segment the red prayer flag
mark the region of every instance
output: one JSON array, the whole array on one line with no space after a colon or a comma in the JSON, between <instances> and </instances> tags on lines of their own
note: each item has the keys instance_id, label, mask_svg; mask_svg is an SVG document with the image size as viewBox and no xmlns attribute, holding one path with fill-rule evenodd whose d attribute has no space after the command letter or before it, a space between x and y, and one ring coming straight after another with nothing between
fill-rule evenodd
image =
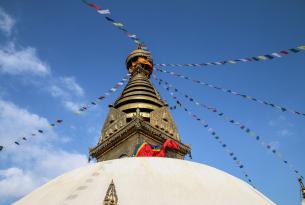
<instances>
[{"instance_id":1,"label":"red prayer flag","mask_svg":"<svg viewBox=\"0 0 305 205\"><path fill-rule=\"evenodd\" d=\"M93 3L88 3L89 6L97 10L102 10L101 7L100 7Z\"/></svg>"}]
</instances>

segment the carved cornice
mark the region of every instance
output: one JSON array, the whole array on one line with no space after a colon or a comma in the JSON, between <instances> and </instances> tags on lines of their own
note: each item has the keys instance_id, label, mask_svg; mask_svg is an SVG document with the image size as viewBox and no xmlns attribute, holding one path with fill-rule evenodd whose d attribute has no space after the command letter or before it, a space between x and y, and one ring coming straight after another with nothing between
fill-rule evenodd
<instances>
[{"instance_id":1,"label":"carved cornice","mask_svg":"<svg viewBox=\"0 0 305 205\"><path fill-rule=\"evenodd\" d=\"M132 135L132 133L141 132L156 141L162 143L167 139L173 139L179 144L180 148L179 152L183 155L186 155L189 151L190 153L190 147L181 143L165 132L156 128L152 127L149 123L144 121L141 117L135 117L133 120L123 127L113 135L107 139L103 141L95 147L89 149L90 153L90 155L96 158L100 156L104 153L112 149L117 146L120 142L124 141Z\"/></svg>"}]
</instances>

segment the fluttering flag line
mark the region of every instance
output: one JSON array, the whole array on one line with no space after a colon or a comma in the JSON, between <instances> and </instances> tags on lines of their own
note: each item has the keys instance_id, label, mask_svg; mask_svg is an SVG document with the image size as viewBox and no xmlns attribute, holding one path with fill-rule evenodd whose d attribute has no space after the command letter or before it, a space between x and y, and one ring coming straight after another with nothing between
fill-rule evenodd
<instances>
[{"instance_id":1,"label":"fluttering flag line","mask_svg":"<svg viewBox=\"0 0 305 205\"><path fill-rule=\"evenodd\" d=\"M233 160L236 165L240 170L248 182L255 188L252 180L244 169L245 167L238 159L236 155L228 146L219 136L214 129L210 127L207 121L200 118L196 115L194 114L190 111L184 106L182 104L175 95L171 92L170 93L171 97L173 98L177 105L170 107L171 110L176 109L178 105L180 107L186 112L195 120L197 121L206 128L208 132L221 146L227 153L232 160ZM161 84L160 85L163 87Z\"/></svg>"},{"instance_id":2,"label":"fluttering flag line","mask_svg":"<svg viewBox=\"0 0 305 205\"><path fill-rule=\"evenodd\" d=\"M16 145L19 146L26 141L27 141L31 138L41 134L43 134L47 131L44 129L36 129L32 131L31 134L28 134L18 138L13 141L12 145ZM58 119L52 123L49 124L48 127L51 128L55 127L62 124L63 122L63 120L62 119ZM11 145L4 146L6 145L0 145L0 152L9 147Z\"/></svg>"},{"instance_id":3,"label":"fluttering flag line","mask_svg":"<svg viewBox=\"0 0 305 205\"><path fill-rule=\"evenodd\" d=\"M203 67L212 65L216 65L235 64L241 62L251 62L260 61L271 60L276 58L280 58L293 53L298 53L305 50L305 46L303 45L301 45L294 48L284 50L276 52L269 54L261 55L252 57L242 58L234 60L227 60L212 62L201 63L193 64L155 64L156 66L165 67Z\"/></svg>"},{"instance_id":4,"label":"fluttering flag line","mask_svg":"<svg viewBox=\"0 0 305 205\"><path fill-rule=\"evenodd\" d=\"M86 111L93 106L95 106L102 102L105 98L109 96L116 91L120 87L124 84L124 82L128 80L130 76L130 74L127 74L124 78L117 83L110 89L101 96L99 97L95 100L90 102L90 104L82 106L79 110L75 111L75 114L79 114L82 112ZM12 144L13 145L21 146L20 145L24 142L29 140L30 138L39 134L44 134L46 130L42 129L36 129L38 130L34 130L31 134L23 136L15 140ZM58 119L54 122L49 124L48 126L49 128L53 128L63 123L63 121L62 119ZM9 146L0 145L0 152Z\"/></svg>"},{"instance_id":5,"label":"fluttering flag line","mask_svg":"<svg viewBox=\"0 0 305 205\"><path fill-rule=\"evenodd\" d=\"M77 110L73 113L77 114L81 114L81 113L86 111L91 108L98 105L100 103L106 98L115 92L130 78L130 74L128 74L118 82L111 88L101 96L96 99L92 101L88 104L82 106Z\"/></svg>"},{"instance_id":6,"label":"fluttering flag line","mask_svg":"<svg viewBox=\"0 0 305 205\"><path fill-rule=\"evenodd\" d=\"M237 96L241 97L241 98L253 101L273 108L279 111L284 112L288 112L293 114L296 115L305 117L305 113L297 111L293 109L288 108L269 102L244 94L234 91L230 89L224 88L210 84L206 82L198 80L195 80L189 77L179 74L175 72L169 71L163 69L157 68L154 69L160 72L168 74L187 80L191 81L194 83L202 85L227 93Z\"/></svg>"},{"instance_id":7,"label":"fluttering flag line","mask_svg":"<svg viewBox=\"0 0 305 205\"><path fill-rule=\"evenodd\" d=\"M141 45L142 49L147 50L149 50L148 49L144 42L137 37L138 36L130 32L126 29L123 27L125 27L123 23L115 20L114 19L109 17L110 16L106 16L105 19L114 26L118 28L120 30L137 45ZM104 15L111 15L111 13L109 9L103 9L99 6L93 3L90 3L85 0L82 0L82 2L92 8L97 11L97 13Z\"/></svg>"},{"instance_id":8,"label":"fluttering flag line","mask_svg":"<svg viewBox=\"0 0 305 205\"><path fill-rule=\"evenodd\" d=\"M159 84L162 85L164 84L166 86L162 86L169 92L172 93L171 90L183 96L191 102L195 104L195 105L199 107L204 108L209 111L214 113L218 116L223 118L223 119L231 124L236 125L248 135L253 138L257 141L265 148L277 157L278 161L279 160L288 166L297 176L297 177L301 177L300 172L296 169L294 165L285 159L284 158L280 151L272 146L271 144L264 141L261 136L244 124L228 116L224 113L222 112L218 109L214 107L209 106L205 104L201 103L193 98L189 95L183 93L171 84L164 80L159 78L155 75L153 75L153 78L158 81Z\"/></svg>"}]
</instances>

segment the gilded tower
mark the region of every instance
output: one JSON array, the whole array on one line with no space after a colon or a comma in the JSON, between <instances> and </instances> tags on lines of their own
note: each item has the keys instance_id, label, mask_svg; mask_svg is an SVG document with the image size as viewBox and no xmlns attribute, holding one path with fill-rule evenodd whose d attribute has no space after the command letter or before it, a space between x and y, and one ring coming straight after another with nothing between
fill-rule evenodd
<instances>
[{"instance_id":1,"label":"gilded tower","mask_svg":"<svg viewBox=\"0 0 305 205\"><path fill-rule=\"evenodd\" d=\"M126 60L126 66L130 75L129 81L120 96L113 105L109 105L109 113L104 123L98 144L94 148L90 149L90 156L95 158L99 161L114 159L131 156L137 144L144 142L155 145L161 146L166 139L171 139L176 141L179 145L179 150L167 150L166 155L167 157L183 159L186 154L190 152L190 147L181 143L180 137L174 121L168 109L168 105L162 100L158 92L150 82L150 77L153 71L153 61L149 52L139 48L129 54Z\"/></svg>"}]
</instances>

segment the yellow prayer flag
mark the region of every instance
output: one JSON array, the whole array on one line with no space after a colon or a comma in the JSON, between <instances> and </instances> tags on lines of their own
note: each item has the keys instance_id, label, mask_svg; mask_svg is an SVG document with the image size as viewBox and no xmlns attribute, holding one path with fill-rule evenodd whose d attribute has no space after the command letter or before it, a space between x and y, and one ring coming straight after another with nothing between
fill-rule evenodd
<instances>
[{"instance_id":1,"label":"yellow prayer flag","mask_svg":"<svg viewBox=\"0 0 305 205\"><path fill-rule=\"evenodd\" d=\"M232 64L236 64L236 62L232 60L229 60L231 61L227 61Z\"/></svg>"},{"instance_id":2,"label":"yellow prayer flag","mask_svg":"<svg viewBox=\"0 0 305 205\"><path fill-rule=\"evenodd\" d=\"M113 25L120 27L123 27L123 24L118 22L119 23L114 22Z\"/></svg>"},{"instance_id":3,"label":"yellow prayer flag","mask_svg":"<svg viewBox=\"0 0 305 205\"><path fill-rule=\"evenodd\" d=\"M268 58L264 56L258 56L257 58L264 60L266 60Z\"/></svg>"},{"instance_id":4,"label":"yellow prayer flag","mask_svg":"<svg viewBox=\"0 0 305 205\"><path fill-rule=\"evenodd\" d=\"M302 45L297 48L304 50L305 50L305 46L303 45Z\"/></svg>"},{"instance_id":5,"label":"yellow prayer flag","mask_svg":"<svg viewBox=\"0 0 305 205\"><path fill-rule=\"evenodd\" d=\"M251 131L249 134L251 134L249 135L253 137L256 136L256 133Z\"/></svg>"}]
</instances>

